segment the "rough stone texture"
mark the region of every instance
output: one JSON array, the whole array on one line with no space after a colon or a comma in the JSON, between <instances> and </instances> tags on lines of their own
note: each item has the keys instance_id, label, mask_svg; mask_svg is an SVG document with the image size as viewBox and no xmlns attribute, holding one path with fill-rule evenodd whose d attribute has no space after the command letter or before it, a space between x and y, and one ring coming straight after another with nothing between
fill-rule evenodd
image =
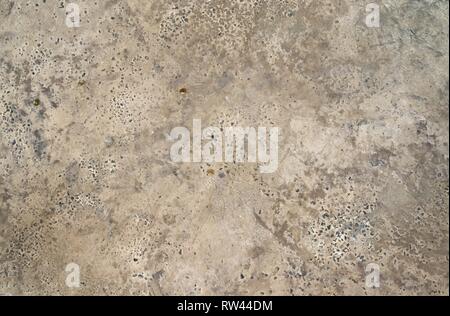
<instances>
[{"instance_id":1,"label":"rough stone texture","mask_svg":"<svg viewBox=\"0 0 450 316\"><path fill-rule=\"evenodd\" d=\"M367 1L345 0L141 0L77 1L82 11L80 29L65 26L65 1L44 0L26 1L0 0L0 293L18 295L148 295L304 295L308 294L329 295L449 295L448 106L448 0L380 0L381 28L368 28L365 23ZM177 164L170 161L167 134L176 126L191 127L193 118L202 119L204 126L280 126L280 166L274 174L259 174L256 164ZM72 261L81 266L81 288L67 288L65 266ZM366 267L371 262L381 267L381 288L365 288Z\"/></svg>"}]
</instances>

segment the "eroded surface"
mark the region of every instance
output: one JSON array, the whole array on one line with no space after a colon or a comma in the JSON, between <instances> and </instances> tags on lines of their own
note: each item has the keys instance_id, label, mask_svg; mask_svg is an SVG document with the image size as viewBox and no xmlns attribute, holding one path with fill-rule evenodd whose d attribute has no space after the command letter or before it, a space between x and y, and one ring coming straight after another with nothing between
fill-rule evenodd
<instances>
[{"instance_id":1,"label":"eroded surface","mask_svg":"<svg viewBox=\"0 0 450 316\"><path fill-rule=\"evenodd\" d=\"M448 141L448 1L381 1L381 28L366 27L366 2L353 0L227 0L75 1L81 6L81 28L68 28L65 24L66 1L22 1L0 0L0 293L7 294L207 295L403 294L448 295ZM174 126L191 126L194 118L202 119L204 126L280 126L280 166L274 174L260 174L255 164L178 164L170 162L167 135ZM377 289L365 288L366 267L371 262L381 266L381 286ZM81 288L67 288L65 266L73 261L81 267Z\"/></svg>"}]
</instances>

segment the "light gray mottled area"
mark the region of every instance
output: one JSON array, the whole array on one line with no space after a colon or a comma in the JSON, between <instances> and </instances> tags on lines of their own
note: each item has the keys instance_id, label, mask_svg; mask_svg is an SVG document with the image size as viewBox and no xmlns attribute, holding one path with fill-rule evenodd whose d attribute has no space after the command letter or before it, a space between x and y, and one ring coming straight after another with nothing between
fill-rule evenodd
<instances>
[{"instance_id":1,"label":"light gray mottled area","mask_svg":"<svg viewBox=\"0 0 450 316\"><path fill-rule=\"evenodd\" d=\"M0 293L59 295L206 295L449 295L449 205L448 194L449 106L448 1L420 0L373 1L381 5L381 28L369 28L364 24L367 1L345 0L188 0L147 0L73 1L81 5L81 28L65 27L65 1L44 0L27 1L0 0ZM178 164L170 162L167 135L175 126L191 127L193 118L202 119L204 126L280 126L280 165L274 174L260 174L255 164ZM81 288L75 289L65 286L65 268L72 261L81 267ZM381 288L365 288L365 267L372 262L381 267Z\"/></svg>"}]
</instances>

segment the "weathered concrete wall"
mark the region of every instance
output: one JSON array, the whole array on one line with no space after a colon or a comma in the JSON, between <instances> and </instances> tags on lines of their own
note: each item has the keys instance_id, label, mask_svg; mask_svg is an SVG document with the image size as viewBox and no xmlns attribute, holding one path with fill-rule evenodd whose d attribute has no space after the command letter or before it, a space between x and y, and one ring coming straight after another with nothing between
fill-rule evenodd
<instances>
[{"instance_id":1,"label":"weathered concrete wall","mask_svg":"<svg viewBox=\"0 0 450 316\"><path fill-rule=\"evenodd\" d=\"M132 294L241 295L448 294L449 249L448 196L448 63L448 1L379 1L381 15L380 28L366 26L366 1L346 0L217 0L75 1L81 9L80 28L70 28L65 25L67 1L23 1L0 0L0 293L21 294L107 295ZM201 119L205 126L263 126L280 128L278 171L262 175L255 164L172 163L168 135L175 126L191 127L193 119ZM372 262L380 266L380 288L367 289L365 268ZM72 262L80 266L80 288L67 287L65 266Z\"/></svg>"}]
</instances>

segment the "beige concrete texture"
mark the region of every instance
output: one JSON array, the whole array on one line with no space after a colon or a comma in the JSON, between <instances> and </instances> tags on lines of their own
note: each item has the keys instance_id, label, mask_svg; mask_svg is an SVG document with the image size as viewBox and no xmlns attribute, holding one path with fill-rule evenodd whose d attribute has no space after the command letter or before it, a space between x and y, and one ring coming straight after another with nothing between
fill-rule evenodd
<instances>
[{"instance_id":1,"label":"beige concrete texture","mask_svg":"<svg viewBox=\"0 0 450 316\"><path fill-rule=\"evenodd\" d=\"M51 0L0 0L0 295L449 295L449 72L448 1L430 0L104 0L55 1ZM256 162L172 162L170 130L179 126L192 130L193 119L201 119L203 127L279 127L278 167L274 173L261 173ZM379 5L380 26L370 24L375 13L369 3ZM80 19L79 28L75 24L78 5Z\"/></svg>"}]
</instances>

